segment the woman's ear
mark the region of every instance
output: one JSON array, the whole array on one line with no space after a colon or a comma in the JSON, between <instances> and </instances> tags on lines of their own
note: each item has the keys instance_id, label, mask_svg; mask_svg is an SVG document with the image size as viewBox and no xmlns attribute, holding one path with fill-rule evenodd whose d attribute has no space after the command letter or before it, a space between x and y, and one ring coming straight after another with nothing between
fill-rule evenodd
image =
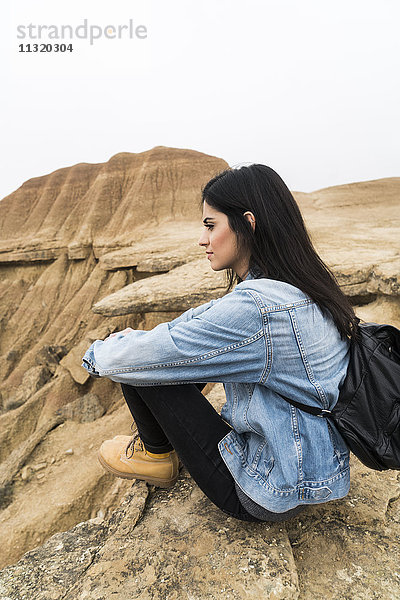
<instances>
[{"instance_id":1,"label":"woman's ear","mask_svg":"<svg viewBox=\"0 0 400 600\"><path fill-rule=\"evenodd\" d=\"M254 215L251 211L247 211L244 213L243 214L250 223L254 233L256 223Z\"/></svg>"}]
</instances>

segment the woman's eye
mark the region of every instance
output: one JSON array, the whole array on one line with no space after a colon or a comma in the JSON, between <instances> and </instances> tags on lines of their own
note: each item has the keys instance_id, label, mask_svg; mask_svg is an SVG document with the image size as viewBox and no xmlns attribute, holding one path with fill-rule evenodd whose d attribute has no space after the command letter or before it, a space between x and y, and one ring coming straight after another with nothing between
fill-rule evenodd
<instances>
[{"instance_id":1,"label":"woman's eye","mask_svg":"<svg viewBox=\"0 0 400 600\"><path fill-rule=\"evenodd\" d=\"M207 224L205 225L208 229L212 229L213 227L213 225L211 224Z\"/></svg>"}]
</instances>

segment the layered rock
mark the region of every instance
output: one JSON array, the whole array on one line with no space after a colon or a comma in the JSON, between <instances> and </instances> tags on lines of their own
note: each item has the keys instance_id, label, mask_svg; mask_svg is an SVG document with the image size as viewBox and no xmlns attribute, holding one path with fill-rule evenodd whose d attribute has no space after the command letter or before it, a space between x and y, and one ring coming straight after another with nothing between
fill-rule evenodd
<instances>
[{"instance_id":1,"label":"layered rock","mask_svg":"<svg viewBox=\"0 0 400 600\"><path fill-rule=\"evenodd\" d=\"M193 306L197 306L214 298L222 296L225 290L225 280L223 275L212 272L209 265L205 263L204 257L185 265L177 267L167 273L153 277L149 280L137 281L106 297L93 306L93 312L108 316L115 316L135 313L158 312L168 310L182 312Z\"/></svg>"},{"instance_id":2,"label":"layered rock","mask_svg":"<svg viewBox=\"0 0 400 600\"><path fill-rule=\"evenodd\" d=\"M158 147L145 153L115 155L108 163L96 165L81 164L30 180L0 203L0 370L2 375L0 403L0 505L4 508L0 528L11 544L0 549L0 566L14 560L37 542L32 532L39 525L41 542L59 527L66 528L92 514L96 485L111 486L96 463L96 472L83 478L81 488L73 486L76 499L69 502L80 509L68 509L68 517L59 518L58 508L51 517L45 516L45 503L37 502L38 512L25 511L27 486L38 486L38 497L48 497L55 480L47 487L44 480L20 479L22 470L29 465L31 458L63 423L69 423L74 413L88 414L87 403L80 403L81 398L97 396L101 406L90 410L99 417L105 410L108 414L122 403L119 386L91 381L86 371L81 368L81 357L92 341L127 326L151 328L160 320L171 318L171 313L144 313L124 318L106 318L93 312L92 306L106 296L133 282L170 269L198 257L197 239L200 232L200 189L210 177L227 166L223 160L192 151ZM10 510L19 515L19 525L12 521ZM130 418L125 414L126 426L129 432ZM13 522L13 527L7 528L6 521ZM92 500L83 501L85 495Z\"/></svg>"},{"instance_id":3,"label":"layered rock","mask_svg":"<svg viewBox=\"0 0 400 600\"><path fill-rule=\"evenodd\" d=\"M227 166L224 161L198 152L161 147L137 154L125 153L116 154L105 164L82 164L60 169L48 175L28 180L17 191L3 199L0 205L1 241L0 262L31 262L37 260L52 260L69 249L72 260L86 258L91 248L96 258L108 251L129 245L145 237L149 229L166 220L179 220L184 221L199 220L199 190L210 177Z\"/></svg>"},{"instance_id":4,"label":"layered rock","mask_svg":"<svg viewBox=\"0 0 400 600\"><path fill-rule=\"evenodd\" d=\"M200 189L208 179L227 165L224 161L193 151L158 147L147 152L136 154L120 153L103 165L78 165L30 180L0 203L0 302L1 314L0 365L3 375L3 407L15 407L21 403L21 397L13 399L28 370L37 365L37 357L45 346L60 344L69 354L92 331L106 335L109 329L126 326L124 319L106 321L91 311L92 305L111 292L116 291L135 280L147 277L156 272L164 272L199 256L196 237L200 231ZM62 363L79 383L84 383L72 363L67 357ZM143 317L129 322L137 327Z\"/></svg>"}]
</instances>

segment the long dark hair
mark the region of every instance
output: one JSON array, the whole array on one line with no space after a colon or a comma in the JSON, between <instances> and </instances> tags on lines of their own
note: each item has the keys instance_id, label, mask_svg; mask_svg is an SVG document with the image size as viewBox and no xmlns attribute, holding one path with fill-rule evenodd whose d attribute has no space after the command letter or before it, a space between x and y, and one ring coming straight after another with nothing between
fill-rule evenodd
<instances>
[{"instance_id":1,"label":"long dark hair","mask_svg":"<svg viewBox=\"0 0 400 600\"><path fill-rule=\"evenodd\" d=\"M299 208L291 192L278 174L270 167L260 164L226 169L211 179L202 190L202 204L205 200L209 206L227 215L230 228L236 233L239 251L250 252L249 268L255 278L263 277L288 283L300 289L314 301L325 315L329 313L333 319L343 339L355 336L358 320L348 299L339 287L334 275L316 252L307 231ZM227 293L235 285L243 280L231 269L227 269ZM249 221L242 214L250 210L255 216L256 224L254 233Z\"/></svg>"}]
</instances>

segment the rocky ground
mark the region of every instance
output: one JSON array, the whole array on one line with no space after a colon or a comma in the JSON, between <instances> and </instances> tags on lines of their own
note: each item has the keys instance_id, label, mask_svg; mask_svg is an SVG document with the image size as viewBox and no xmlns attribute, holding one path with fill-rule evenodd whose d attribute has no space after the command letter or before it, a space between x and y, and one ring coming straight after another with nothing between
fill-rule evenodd
<instances>
[{"instance_id":1,"label":"rocky ground","mask_svg":"<svg viewBox=\"0 0 400 600\"><path fill-rule=\"evenodd\" d=\"M259 524L239 522L223 514L203 494L184 470L175 487L169 490L154 489L141 482L126 482L104 485L100 468L94 489L99 509L96 516L63 533L58 533L28 553L16 564L0 571L0 595L1 599L70 600L138 599L173 600L206 600L255 598L318 600L366 600L397 599L400 594L400 539L400 488L397 474L392 472L380 473L369 470L353 459L351 491L345 499L309 508L300 516L285 524ZM217 408L223 401L223 387L217 383L207 396ZM123 407L116 411L112 419L115 426L126 419ZM95 460L86 437L79 452ZM56 467L46 475L54 488ZM55 464L67 461L61 456L61 446ZM109 507L118 503L125 491L121 504L112 512ZM77 456L74 472L83 466ZM66 508L69 497L56 505ZM65 438L63 431L51 444Z\"/></svg>"},{"instance_id":2,"label":"rocky ground","mask_svg":"<svg viewBox=\"0 0 400 600\"><path fill-rule=\"evenodd\" d=\"M140 154L119 154L103 165L78 165L30 180L0 203L0 368L2 373L0 415L0 567L0 599L158 598L163 599L259 598L342 599L388 599L400 597L399 555L400 485L396 472L373 473L354 460L351 492L347 498L311 509L284 526L244 524L228 519L207 500L184 471L173 490L163 491L107 476L95 460L100 441L117 433L129 434L131 420L116 383L91 379L80 366L81 356L92 341L127 326L148 329L224 292L223 276L212 272L196 243L200 232L199 190L204 182L227 165L223 160L190 151L159 147ZM400 324L399 279L400 177L327 188L308 194L295 192L316 246L364 320ZM224 399L220 384L206 388L206 394L218 408Z\"/></svg>"}]
</instances>

